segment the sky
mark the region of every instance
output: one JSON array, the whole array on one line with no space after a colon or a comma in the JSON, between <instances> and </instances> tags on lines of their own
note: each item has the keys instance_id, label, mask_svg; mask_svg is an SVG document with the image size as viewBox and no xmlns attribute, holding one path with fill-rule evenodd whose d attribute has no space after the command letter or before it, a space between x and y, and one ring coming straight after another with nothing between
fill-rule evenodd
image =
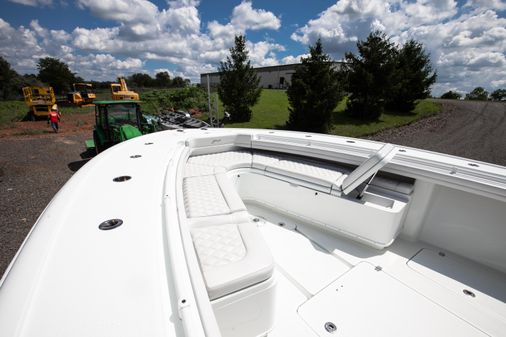
<instances>
[{"instance_id":1,"label":"sky","mask_svg":"<svg viewBox=\"0 0 506 337\"><path fill-rule=\"evenodd\" d=\"M356 41L364 40L372 30L382 30L399 46L409 39L415 39L423 44L439 77L432 89L433 96L451 90L465 93L480 85L490 91L506 87L506 0L409 0L341 0L337 1L317 0L308 1L296 0L213 1L183 0L156 1L136 0L0 0L0 54L20 73L37 73L36 65L39 58L50 56L58 58L67 63L72 71L87 80L113 80L118 76L127 76L138 71L153 75L161 71L168 71L172 77L181 76L198 83L201 73L216 71L220 61L225 59L234 43L234 35L245 34L251 62L255 66L298 63L318 38L322 39L324 50L336 61L342 60L345 52L356 52Z\"/></svg>"}]
</instances>

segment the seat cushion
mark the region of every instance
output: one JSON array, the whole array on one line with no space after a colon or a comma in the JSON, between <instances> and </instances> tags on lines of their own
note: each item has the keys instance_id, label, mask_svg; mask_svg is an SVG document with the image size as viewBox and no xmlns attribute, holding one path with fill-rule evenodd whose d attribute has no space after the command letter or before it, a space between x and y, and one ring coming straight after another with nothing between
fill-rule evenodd
<instances>
[{"instance_id":1,"label":"seat cushion","mask_svg":"<svg viewBox=\"0 0 506 337\"><path fill-rule=\"evenodd\" d=\"M233 213L246 210L245 206L229 179L227 179L226 174L221 173L216 175L212 175L188 177L183 179L183 189L184 203L187 217L191 218L213 216Z\"/></svg>"},{"instance_id":2,"label":"seat cushion","mask_svg":"<svg viewBox=\"0 0 506 337\"><path fill-rule=\"evenodd\" d=\"M211 175L217 173L222 173L226 172L225 168L221 167L216 167L196 164L186 163L185 167L184 168L184 177L193 177L198 176Z\"/></svg>"},{"instance_id":3,"label":"seat cushion","mask_svg":"<svg viewBox=\"0 0 506 337\"><path fill-rule=\"evenodd\" d=\"M190 218L226 214L230 214L230 209L221 191L214 175L209 175L207 176L201 176L184 178L183 183L183 187L184 203L187 217Z\"/></svg>"},{"instance_id":4,"label":"seat cushion","mask_svg":"<svg viewBox=\"0 0 506 337\"><path fill-rule=\"evenodd\" d=\"M274 268L274 263L268 247L264 241L259 230L254 223L248 223L216 225L218 226L201 227L190 229L195 249L204 278L208 293L211 300L227 295L269 279L272 275Z\"/></svg>"},{"instance_id":5,"label":"seat cushion","mask_svg":"<svg viewBox=\"0 0 506 337\"><path fill-rule=\"evenodd\" d=\"M199 155L188 158L187 163L192 164L204 165L209 166L218 166L223 167L227 170L229 170L246 167L247 168L251 167L252 156L250 151L228 151L224 152L218 153Z\"/></svg>"},{"instance_id":6,"label":"seat cushion","mask_svg":"<svg viewBox=\"0 0 506 337\"><path fill-rule=\"evenodd\" d=\"M343 175L339 167L314 162L297 158L281 158L278 162L274 162L270 164L266 165L266 171L290 177L321 186L325 187L330 194L330 189L333 183L334 183Z\"/></svg>"}]
</instances>

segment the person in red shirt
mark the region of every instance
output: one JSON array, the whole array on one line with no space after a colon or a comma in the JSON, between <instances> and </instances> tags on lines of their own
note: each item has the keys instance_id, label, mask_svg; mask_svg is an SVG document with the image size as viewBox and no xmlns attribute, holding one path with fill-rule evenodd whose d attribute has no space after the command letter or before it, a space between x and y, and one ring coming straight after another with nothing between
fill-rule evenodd
<instances>
[{"instance_id":1,"label":"person in red shirt","mask_svg":"<svg viewBox=\"0 0 506 337\"><path fill-rule=\"evenodd\" d=\"M56 105L53 105L48 115L49 122L51 123L51 126L55 133L57 133L59 129L60 115L60 114Z\"/></svg>"}]
</instances>

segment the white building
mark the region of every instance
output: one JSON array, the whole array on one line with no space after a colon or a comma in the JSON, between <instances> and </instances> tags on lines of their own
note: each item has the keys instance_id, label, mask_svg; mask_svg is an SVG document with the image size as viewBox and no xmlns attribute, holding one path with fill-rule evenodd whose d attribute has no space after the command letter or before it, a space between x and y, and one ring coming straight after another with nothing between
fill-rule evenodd
<instances>
[{"instance_id":1,"label":"white building","mask_svg":"<svg viewBox=\"0 0 506 337\"><path fill-rule=\"evenodd\" d=\"M296 69L301 63L293 64L271 66L254 68L260 79L259 87L273 89L287 89L291 82L292 75L294 74ZM219 72L214 72L212 73L207 73L201 74L201 78L200 83L202 87L207 88L207 79L209 78L210 87L217 87L220 81ZM334 62L335 69L339 69L341 62Z\"/></svg>"},{"instance_id":2,"label":"white building","mask_svg":"<svg viewBox=\"0 0 506 337\"><path fill-rule=\"evenodd\" d=\"M254 68L260 78L259 87L265 88L280 89L286 89L291 82L291 78L296 69L300 64L289 64L287 65L280 65L264 67ZM209 73L201 74L201 79L200 83L204 88L207 87L207 78L209 78L210 85L214 87L218 85L220 80L219 76L219 72Z\"/></svg>"}]
</instances>

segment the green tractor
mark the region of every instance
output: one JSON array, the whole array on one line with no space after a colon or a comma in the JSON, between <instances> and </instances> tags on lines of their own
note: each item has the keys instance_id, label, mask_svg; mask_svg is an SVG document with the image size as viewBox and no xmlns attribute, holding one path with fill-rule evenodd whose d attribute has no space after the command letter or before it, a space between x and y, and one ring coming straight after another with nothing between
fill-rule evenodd
<instances>
[{"instance_id":1,"label":"green tractor","mask_svg":"<svg viewBox=\"0 0 506 337\"><path fill-rule=\"evenodd\" d=\"M87 150L95 149L96 154L118 143L146 134L158 131L157 123L148 117L143 115L140 108L140 101L130 100L126 101L94 101L95 107L95 127L93 133L93 140L85 140Z\"/></svg>"}]
</instances>

